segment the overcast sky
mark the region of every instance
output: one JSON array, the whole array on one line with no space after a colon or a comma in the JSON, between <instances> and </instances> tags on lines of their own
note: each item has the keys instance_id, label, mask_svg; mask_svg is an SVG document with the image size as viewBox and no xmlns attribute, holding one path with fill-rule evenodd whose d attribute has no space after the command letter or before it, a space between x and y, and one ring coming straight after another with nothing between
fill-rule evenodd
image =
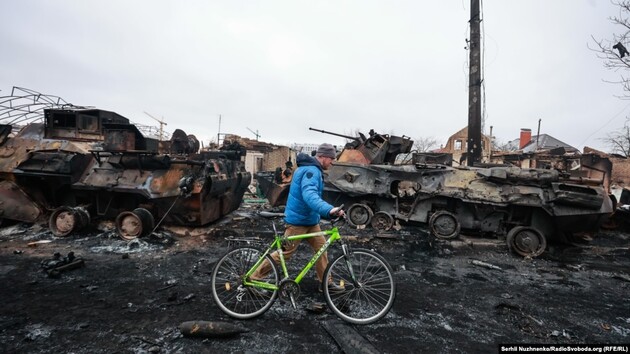
<instances>
[{"instance_id":1,"label":"overcast sky","mask_svg":"<svg viewBox=\"0 0 630 354\"><path fill-rule=\"evenodd\" d=\"M331 142L340 144L344 140L311 131L309 127L350 134L358 130L417 137L434 137L441 143L468 123L468 53L465 47L469 32L470 0L429 1L343 1L235 1L161 1L82 1L9 0L0 2L0 95L8 95L14 85L61 97L76 105L88 105L117 112L140 124L156 124L144 111L167 122L169 131L179 128L205 142L216 138L221 114L221 132L256 138L250 129L259 133L261 140L278 144ZM496 139L504 142L518 137L521 128L531 128L534 134L541 118L541 133L549 134L581 150L585 145L607 150L600 138L622 126L630 110L629 102L614 97L622 94L621 87L603 81L618 79L619 73L608 71L588 46L592 37L610 39L613 32L619 32L608 19L619 12L608 0L482 0L485 69L486 135L491 125Z\"/></svg>"}]
</instances>

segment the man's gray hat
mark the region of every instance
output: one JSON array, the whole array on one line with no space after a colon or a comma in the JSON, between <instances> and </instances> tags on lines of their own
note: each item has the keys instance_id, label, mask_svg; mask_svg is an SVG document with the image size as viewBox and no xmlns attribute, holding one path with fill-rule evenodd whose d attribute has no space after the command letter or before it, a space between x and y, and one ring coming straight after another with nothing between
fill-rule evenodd
<instances>
[{"instance_id":1,"label":"man's gray hat","mask_svg":"<svg viewBox=\"0 0 630 354\"><path fill-rule=\"evenodd\" d=\"M323 143L318 147L316 155L319 156L328 157L334 159L336 158L336 150L332 145L327 143Z\"/></svg>"}]
</instances>

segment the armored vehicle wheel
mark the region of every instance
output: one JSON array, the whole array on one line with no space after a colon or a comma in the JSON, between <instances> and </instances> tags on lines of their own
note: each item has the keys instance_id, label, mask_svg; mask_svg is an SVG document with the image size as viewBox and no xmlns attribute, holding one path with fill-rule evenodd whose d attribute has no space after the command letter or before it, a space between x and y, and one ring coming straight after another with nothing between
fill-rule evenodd
<instances>
[{"instance_id":1,"label":"armored vehicle wheel","mask_svg":"<svg viewBox=\"0 0 630 354\"><path fill-rule=\"evenodd\" d=\"M545 237L541 232L534 228L530 227L519 226L513 228L508 232L506 240L508 247L511 251L524 257L537 257L545 251L547 242Z\"/></svg>"},{"instance_id":2,"label":"armored vehicle wheel","mask_svg":"<svg viewBox=\"0 0 630 354\"><path fill-rule=\"evenodd\" d=\"M120 213L117 217L115 221L117 231L119 236L124 240L129 241L137 238L141 236L142 232L142 223L139 216L130 211L125 211Z\"/></svg>"},{"instance_id":3,"label":"armored vehicle wheel","mask_svg":"<svg viewBox=\"0 0 630 354\"><path fill-rule=\"evenodd\" d=\"M366 204L356 203L349 207L346 213L348 217L347 219L350 225L355 227L368 225L370 222L373 215L372 209Z\"/></svg>"},{"instance_id":4,"label":"armored vehicle wheel","mask_svg":"<svg viewBox=\"0 0 630 354\"><path fill-rule=\"evenodd\" d=\"M74 228L75 223L78 221L72 208L67 206L63 206L53 211L49 220L49 228L54 235L58 237L63 237L67 236L71 233Z\"/></svg>"},{"instance_id":5,"label":"armored vehicle wheel","mask_svg":"<svg viewBox=\"0 0 630 354\"><path fill-rule=\"evenodd\" d=\"M445 239L454 239L459 235L461 226L455 215L451 213L446 211L441 210L436 212L430 217L429 222L429 227L432 234L438 238Z\"/></svg>"},{"instance_id":6,"label":"armored vehicle wheel","mask_svg":"<svg viewBox=\"0 0 630 354\"><path fill-rule=\"evenodd\" d=\"M378 230L383 231L388 231L393 227L394 223L394 218L389 214L383 211L379 211L374 214L372 218L371 223L372 227Z\"/></svg>"},{"instance_id":7,"label":"armored vehicle wheel","mask_svg":"<svg viewBox=\"0 0 630 354\"><path fill-rule=\"evenodd\" d=\"M147 235L151 233L155 227L155 220L152 214L147 209L141 208L137 208L133 210L134 214L138 215L142 222L143 228L143 236Z\"/></svg>"},{"instance_id":8,"label":"armored vehicle wheel","mask_svg":"<svg viewBox=\"0 0 630 354\"><path fill-rule=\"evenodd\" d=\"M154 224L154 219L152 215L148 210L141 208L136 208L133 212L129 211L122 212L117 216L115 224L118 233L121 238L128 241L147 235L153 230Z\"/></svg>"},{"instance_id":9,"label":"armored vehicle wheel","mask_svg":"<svg viewBox=\"0 0 630 354\"><path fill-rule=\"evenodd\" d=\"M49 228L54 235L58 237L63 237L67 236L74 231L77 231L89 224L90 220L89 213L85 209L80 207L74 208L66 206L62 206L53 211L49 220Z\"/></svg>"}]
</instances>

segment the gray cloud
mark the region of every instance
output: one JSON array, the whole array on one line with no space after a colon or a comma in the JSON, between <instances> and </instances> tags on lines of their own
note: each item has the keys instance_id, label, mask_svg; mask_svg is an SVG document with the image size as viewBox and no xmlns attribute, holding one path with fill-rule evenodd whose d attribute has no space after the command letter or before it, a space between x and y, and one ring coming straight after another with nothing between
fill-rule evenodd
<instances>
[{"instance_id":1,"label":"gray cloud","mask_svg":"<svg viewBox=\"0 0 630 354\"><path fill-rule=\"evenodd\" d=\"M144 111L167 120L169 130L178 127L207 141L217 135L219 113L222 117L222 131L253 137L247 128L260 131L261 139L276 143L342 141L307 130L310 126L343 133L371 130L414 137L433 136L442 141L467 124L467 62L468 2L370 1L185 1L57 1L29 0L2 3L0 11L8 15L0 24L3 54L0 58L0 95L15 85L61 96L72 103L115 111L143 124L154 124ZM587 46L591 36L608 39L614 30L607 19L618 10L608 2L560 0L505 1L484 2L486 129L492 124L494 136L503 141L514 139L522 127L534 128L542 118L542 131L581 149L584 144L604 149L599 138L622 125L627 112L626 102L613 98L622 88L602 82L619 74L607 71Z\"/></svg>"}]
</instances>

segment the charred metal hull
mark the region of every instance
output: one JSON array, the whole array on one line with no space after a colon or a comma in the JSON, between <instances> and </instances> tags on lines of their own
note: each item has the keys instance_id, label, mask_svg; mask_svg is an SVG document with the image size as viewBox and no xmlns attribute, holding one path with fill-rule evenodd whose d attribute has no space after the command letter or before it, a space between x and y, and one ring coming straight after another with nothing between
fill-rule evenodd
<instances>
[{"instance_id":1,"label":"charred metal hull","mask_svg":"<svg viewBox=\"0 0 630 354\"><path fill-rule=\"evenodd\" d=\"M179 225L198 226L210 223L238 208L251 178L240 158L244 155L243 149L197 152L198 146L188 142L196 142L193 136L187 136L184 143L179 138L165 144L165 150L159 151L157 141L145 137L127 119L112 112L93 109L45 109L45 123L30 123L14 136L3 133L0 143L0 218L27 222L44 221L51 213L60 219L48 221L59 234L66 234L70 225L84 225L90 217L119 218L124 214L121 223L131 234L152 228L156 220ZM6 125L0 125L0 132L10 131ZM85 209L89 213L86 220Z\"/></svg>"},{"instance_id":2,"label":"charred metal hull","mask_svg":"<svg viewBox=\"0 0 630 354\"><path fill-rule=\"evenodd\" d=\"M17 185L11 181L0 181L0 219L4 218L9 219L30 222L35 222L43 213L39 205L35 202Z\"/></svg>"},{"instance_id":3,"label":"charred metal hull","mask_svg":"<svg viewBox=\"0 0 630 354\"><path fill-rule=\"evenodd\" d=\"M585 157L578 162L584 169L584 174L572 178L570 173L549 169L527 169L515 167L456 168L442 164L419 163L395 165L396 155L409 153L412 143L403 139L376 134L372 131L369 139L362 135L346 147L325 175L324 199L334 205L346 204L349 223L358 227L371 226L383 230L391 229L398 220L425 223L436 237L445 239L456 238L461 231L504 238L513 251L524 256L537 256L543 252L549 239L561 239L576 232L597 230L613 211L613 203L604 185L605 177L611 173L592 167L596 162Z\"/></svg>"},{"instance_id":4,"label":"charred metal hull","mask_svg":"<svg viewBox=\"0 0 630 354\"><path fill-rule=\"evenodd\" d=\"M212 222L238 208L252 176L245 171L242 162L222 158L216 153L191 154L186 158L172 158L166 155L147 155L135 153L121 152L99 157L89 169L83 179L71 187L77 192L78 198L96 206L95 213L100 216L113 217L125 210L141 207L148 210L158 219L164 218L165 222L179 225L198 226ZM184 178L190 189L186 195L181 195L180 185Z\"/></svg>"},{"instance_id":5,"label":"charred metal hull","mask_svg":"<svg viewBox=\"0 0 630 354\"><path fill-rule=\"evenodd\" d=\"M603 187L580 185L568 180L562 180L558 172L553 170L523 169L512 167L474 168L456 168L440 165L429 166L423 165L363 165L336 163L328 171L326 179L325 199L337 205L343 203L351 207L348 212L351 221L356 225L372 225L381 228L390 228L395 219L427 223L437 235L446 238L456 237L461 229L505 237L511 229L519 226L537 229L544 237L552 239L567 233L596 230L613 210L613 204ZM438 221L431 218L439 212ZM440 218L443 225L437 224Z\"/></svg>"},{"instance_id":6,"label":"charred metal hull","mask_svg":"<svg viewBox=\"0 0 630 354\"><path fill-rule=\"evenodd\" d=\"M259 172L255 174L255 178L257 182L258 188L262 194L266 197L272 207L276 207L278 206L285 205L287 201L290 183L282 183L278 184L275 180L275 172L270 172L266 171L264 172Z\"/></svg>"}]
</instances>

